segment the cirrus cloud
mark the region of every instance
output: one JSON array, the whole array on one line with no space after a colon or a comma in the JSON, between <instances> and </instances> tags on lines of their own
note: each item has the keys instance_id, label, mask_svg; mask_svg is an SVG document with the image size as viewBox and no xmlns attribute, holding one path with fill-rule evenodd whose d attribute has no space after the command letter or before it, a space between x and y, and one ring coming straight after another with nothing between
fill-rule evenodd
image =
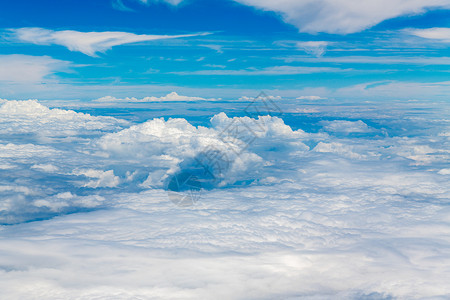
<instances>
[{"instance_id":1,"label":"cirrus cloud","mask_svg":"<svg viewBox=\"0 0 450 300\"><path fill-rule=\"evenodd\" d=\"M190 37L207 34L208 33L178 35L150 35L144 34L138 35L133 33L112 31L100 32L82 32L71 30L56 31L42 28L24 27L26 28L11 29L12 35L15 40L41 45L60 45L65 47L72 51L77 51L90 56L96 57L98 52L104 52L115 46L140 42L187 37Z\"/></svg>"}]
</instances>

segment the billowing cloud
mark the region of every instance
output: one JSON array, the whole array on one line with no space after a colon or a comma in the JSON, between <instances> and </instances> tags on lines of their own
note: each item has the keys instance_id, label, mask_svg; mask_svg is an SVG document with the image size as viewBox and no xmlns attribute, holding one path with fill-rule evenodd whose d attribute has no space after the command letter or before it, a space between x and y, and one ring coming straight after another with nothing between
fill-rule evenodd
<instances>
[{"instance_id":1,"label":"billowing cloud","mask_svg":"<svg viewBox=\"0 0 450 300\"><path fill-rule=\"evenodd\" d=\"M140 122L131 126L125 122L117 128L79 125L92 121L116 124L117 120L104 116L95 117L61 109L55 111L27 102L9 102L0 120L10 113L9 121L1 123L0 169L0 289L4 298L11 299L82 299L178 298L187 299L286 299L307 298L330 299L448 299L450 294L447 276L450 270L449 191L448 102L382 102L322 105L315 115L298 117L287 112L281 117L230 117L221 112L199 124L196 114L170 119L144 119L148 112L142 110L130 111ZM159 180L170 171L189 168L204 146L217 146L232 158L232 165L222 180L235 184L204 189L196 205L188 208L174 206ZM24 124L26 114L39 129L48 121L56 130L72 128L83 140L64 138L58 140L34 139L35 128L29 126L8 128L13 124ZM341 135L342 131L364 128L367 123L373 130L362 135ZM227 111L237 112L238 102L219 104ZM278 101L280 105L298 109L298 103ZM201 113L212 114L209 105ZM320 132L324 125L334 130ZM97 116L106 111L93 109ZM223 134L239 132L239 137ZM183 102L170 105L185 107ZM234 151L243 150L239 156Z\"/></svg>"},{"instance_id":2,"label":"billowing cloud","mask_svg":"<svg viewBox=\"0 0 450 300\"><path fill-rule=\"evenodd\" d=\"M0 134L16 134L21 133L34 134L47 137L56 136L64 137L80 135L84 133L96 131L101 132L120 128L128 123L128 122L110 117L97 117L69 110L56 109L50 109L35 100L19 101L14 100L7 101L0 106Z\"/></svg>"},{"instance_id":3,"label":"billowing cloud","mask_svg":"<svg viewBox=\"0 0 450 300\"><path fill-rule=\"evenodd\" d=\"M39 45L60 45L65 47L72 51L77 51L90 56L97 56L97 52L104 52L115 46L126 44L148 41L196 36L205 34L168 35L148 35L144 34L138 35L133 33L123 32L115 32L111 31L103 32L82 32L70 30L57 31L41 28L24 27L26 28L11 29L12 34L14 39L23 42L31 43Z\"/></svg>"},{"instance_id":4,"label":"billowing cloud","mask_svg":"<svg viewBox=\"0 0 450 300\"><path fill-rule=\"evenodd\" d=\"M264 0L234 0L240 3L268 11L273 11L279 13L285 22L295 25L302 32L315 33L320 32L344 34L358 32L371 27L385 20L408 14L418 14L434 8L450 8L450 3L446 0L432 0L428 1L416 0L404 1L406 0L381 0L377 1L367 0L322 0L318 1L314 0L286 0L282 1Z\"/></svg>"}]
</instances>

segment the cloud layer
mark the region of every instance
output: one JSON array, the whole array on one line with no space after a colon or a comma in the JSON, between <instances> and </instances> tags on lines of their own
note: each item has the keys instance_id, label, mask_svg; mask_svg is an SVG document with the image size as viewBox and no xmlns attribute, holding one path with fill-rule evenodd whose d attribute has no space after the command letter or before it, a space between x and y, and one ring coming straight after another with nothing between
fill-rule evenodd
<instances>
[{"instance_id":1,"label":"cloud layer","mask_svg":"<svg viewBox=\"0 0 450 300\"><path fill-rule=\"evenodd\" d=\"M450 294L447 277L450 271L449 209L450 125L446 114L447 104L435 105L429 102L403 102L352 104L321 104L283 101L273 98L285 113L281 116L240 117L230 115L240 109L237 102L215 104L231 114L214 113L210 106L199 112L192 110L183 118L155 118L135 123L103 115L115 109L90 110L98 116L62 109L50 109L36 101L0 101L0 229L0 288L4 297L14 299L40 298L53 299L124 299L137 298L168 299L332 298L345 299L392 299L448 298ZM182 171L195 171L197 159L207 158L201 154L211 147L230 158L230 165L217 173L219 180L204 189L196 206L186 207L175 206L167 195L165 180ZM146 109L133 111L136 118L158 104L146 103ZM211 117L199 123L197 117L205 113ZM171 106L184 108L187 103L173 102ZM213 171L217 164L211 162L208 169ZM315 110L314 114L305 113L306 109Z\"/></svg>"}]
</instances>

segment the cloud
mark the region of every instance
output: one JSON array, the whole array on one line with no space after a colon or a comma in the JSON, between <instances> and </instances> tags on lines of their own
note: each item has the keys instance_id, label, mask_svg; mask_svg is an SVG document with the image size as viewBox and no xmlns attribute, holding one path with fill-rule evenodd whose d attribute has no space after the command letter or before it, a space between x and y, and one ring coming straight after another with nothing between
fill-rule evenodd
<instances>
[{"instance_id":1,"label":"cloud","mask_svg":"<svg viewBox=\"0 0 450 300\"><path fill-rule=\"evenodd\" d=\"M360 120L356 121L338 120L334 120L336 121L323 121L322 124L324 125L324 129L327 131L333 132L350 133L366 133L371 131L371 130L367 124Z\"/></svg>"},{"instance_id":2,"label":"cloud","mask_svg":"<svg viewBox=\"0 0 450 300\"><path fill-rule=\"evenodd\" d=\"M128 122L110 117L97 117L82 113L78 113L72 110L50 109L35 100L20 101L12 100L1 104L0 109L0 134L16 134L20 133L35 134L41 137L59 137L66 138L72 136L81 135L87 132L93 133L93 131L104 132L111 130L122 128L122 126L126 126Z\"/></svg>"},{"instance_id":3,"label":"cloud","mask_svg":"<svg viewBox=\"0 0 450 300\"><path fill-rule=\"evenodd\" d=\"M33 126L5 134L11 124L23 123L26 115L41 128L47 117L55 130L66 129L89 120L66 110L48 111L31 103L13 103L7 107L12 119L0 125L2 140L0 144L0 288L5 299L172 299L392 299L448 299L450 294L447 276L450 269L449 189L448 180L448 101L439 102L375 101L371 103L337 103L317 106L321 111L313 116L292 115L285 111L283 117L231 117L219 112L210 120L199 121L198 111L187 110L188 115L171 119L152 119L99 133L95 127L82 129L83 140L33 140ZM227 177L236 183L203 190L196 206L185 208L174 205L158 180L170 169L193 167L191 156L197 156L203 146L220 146L230 156L253 135L258 137L244 151L241 160L233 158ZM319 132L325 121L347 128L361 125L356 118L388 134L377 134L340 136ZM146 120L149 110L130 110L133 119ZM220 108L238 114L239 103L220 103ZM241 138L223 137L223 133L234 124ZM103 109L91 108L98 121L108 122ZM299 108L298 103L281 102L288 108ZM213 114L209 105L200 115ZM53 114L68 115L56 122ZM350 123L333 123L336 119ZM156 115L166 112L164 106ZM122 112L107 109L107 113Z\"/></svg>"},{"instance_id":4,"label":"cloud","mask_svg":"<svg viewBox=\"0 0 450 300\"><path fill-rule=\"evenodd\" d=\"M412 35L426 39L438 41L439 42L450 43L450 28L444 28L434 27L436 28L420 29L410 29L406 30L406 32Z\"/></svg>"},{"instance_id":5,"label":"cloud","mask_svg":"<svg viewBox=\"0 0 450 300\"><path fill-rule=\"evenodd\" d=\"M308 41L306 42L297 42L296 45L299 48L303 50L307 53L313 55L317 57L320 57L324 55L326 51L326 49L329 44L329 42L323 41Z\"/></svg>"},{"instance_id":6,"label":"cloud","mask_svg":"<svg viewBox=\"0 0 450 300\"><path fill-rule=\"evenodd\" d=\"M7 83L37 83L51 79L51 76L58 72L68 72L72 64L71 62L55 59L48 56L35 56L16 54L10 55L0 55L0 82L3 81Z\"/></svg>"},{"instance_id":7,"label":"cloud","mask_svg":"<svg viewBox=\"0 0 450 300\"><path fill-rule=\"evenodd\" d=\"M323 98L325 97L310 95L312 96L302 96L295 98L298 100L307 100L314 101L327 99L328 98Z\"/></svg>"},{"instance_id":8,"label":"cloud","mask_svg":"<svg viewBox=\"0 0 450 300\"><path fill-rule=\"evenodd\" d=\"M179 94L175 92L171 92L165 96L159 97L150 96L152 97L146 97L139 99L134 97L118 98L110 96L107 96L103 97L93 100L93 102L99 102L108 103L113 102L111 103L118 102L136 102L140 103L145 102L157 102L184 101L191 101L212 100L216 100L214 99L207 99L199 97L194 97L179 95Z\"/></svg>"},{"instance_id":9,"label":"cloud","mask_svg":"<svg viewBox=\"0 0 450 300\"><path fill-rule=\"evenodd\" d=\"M233 183L240 180L256 179L255 174L262 166L262 159L274 159L268 149L273 147L273 143L277 141L283 141L285 149L296 149L296 151L303 151L308 148L299 139L306 135L300 130L294 131L279 118L266 116L255 119L247 118L229 118L222 112L211 119L211 128L195 127L183 119L170 119L166 121L162 119L151 120L116 133L106 134L95 143L107 157L128 161L127 166L132 167L136 158L140 159L138 168L147 167L150 172L146 181L157 187L161 187L169 176L184 170L191 170L199 159L211 148L221 152L229 165L220 175L220 181L216 184L223 185ZM228 136L222 136L229 126L240 132L239 138L226 139ZM253 141L250 145L245 141ZM129 172L137 171L130 168Z\"/></svg>"},{"instance_id":10,"label":"cloud","mask_svg":"<svg viewBox=\"0 0 450 300\"><path fill-rule=\"evenodd\" d=\"M120 178L114 175L114 171L112 170L105 171L92 169L82 169L80 170L75 170L72 174L79 176L84 176L91 179L95 179L97 180L92 180L83 185L86 187L93 188L105 187L112 188L118 186L120 182Z\"/></svg>"},{"instance_id":11,"label":"cloud","mask_svg":"<svg viewBox=\"0 0 450 300\"><path fill-rule=\"evenodd\" d=\"M138 1L144 4L148 4L152 2L165 2L172 5L176 5L175 6L182 2L184 0L136 0L134 1Z\"/></svg>"},{"instance_id":12,"label":"cloud","mask_svg":"<svg viewBox=\"0 0 450 300\"><path fill-rule=\"evenodd\" d=\"M237 2L267 11L273 11L279 13L284 21L296 26L301 32L316 33L321 32L343 34L353 33L361 31L371 27L385 20L405 15L419 14L431 9L441 8L446 9L450 8L450 3L446 0L432 0L428 1L416 0L409 1L399 0L380 0L378 1L366 0L357 1L353 0L322 0L318 1L314 0L287 0L283 1L263 0L234 0Z\"/></svg>"},{"instance_id":13,"label":"cloud","mask_svg":"<svg viewBox=\"0 0 450 300\"><path fill-rule=\"evenodd\" d=\"M288 63L297 62L331 63L365 64L374 64L393 65L397 64L420 65L450 65L450 57L429 57L407 56L352 56L330 57L321 57L313 58L305 56L288 56L278 58L281 59Z\"/></svg>"},{"instance_id":14,"label":"cloud","mask_svg":"<svg viewBox=\"0 0 450 300\"><path fill-rule=\"evenodd\" d=\"M325 73L347 72L351 69L345 69L330 67L314 67L292 66L274 66L261 69L251 68L240 70L203 70L187 72L172 72L172 74L185 75L224 75L247 76L270 75L297 75L302 74Z\"/></svg>"},{"instance_id":15,"label":"cloud","mask_svg":"<svg viewBox=\"0 0 450 300\"><path fill-rule=\"evenodd\" d=\"M115 46L133 43L165 39L169 39L205 35L205 33L199 34L175 35L148 35L144 34L140 35L124 32L115 32L111 31L105 32L82 32L70 30L57 31L41 28L24 27L26 28L11 29L13 38L19 41L41 45L60 45L65 47L72 51L77 51L96 58L98 52L104 52Z\"/></svg>"}]
</instances>

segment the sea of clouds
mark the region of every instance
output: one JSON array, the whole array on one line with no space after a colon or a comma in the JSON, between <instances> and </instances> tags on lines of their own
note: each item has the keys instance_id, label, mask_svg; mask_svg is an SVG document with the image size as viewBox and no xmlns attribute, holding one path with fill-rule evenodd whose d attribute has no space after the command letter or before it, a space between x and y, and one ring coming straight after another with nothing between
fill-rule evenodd
<instances>
[{"instance_id":1,"label":"sea of clouds","mask_svg":"<svg viewBox=\"0 0 450 300\"><path fill-rule=\"evenodd\" d=\"M274 99L280 109L280 114L249 114L244 111L250 101L174 101L170 106L154 103L128 103L126 110L119 103L102 108L98 101L81 105L72 104L53 108L36 100L18 101L0 100L0 291L5 299L347 299L447 299L450 295L450 127L448 103L410 101L369 103L308 102L304 100ZM203 182L201 196L193 206L179 206L169 200L167 188L172 179L183 172L198 172L199 161L215 174ZM211 147L228 162L220 169L204 156ZM225 134L231 128L239 132L238 137Z\"/></svg>"}]
</instances>

